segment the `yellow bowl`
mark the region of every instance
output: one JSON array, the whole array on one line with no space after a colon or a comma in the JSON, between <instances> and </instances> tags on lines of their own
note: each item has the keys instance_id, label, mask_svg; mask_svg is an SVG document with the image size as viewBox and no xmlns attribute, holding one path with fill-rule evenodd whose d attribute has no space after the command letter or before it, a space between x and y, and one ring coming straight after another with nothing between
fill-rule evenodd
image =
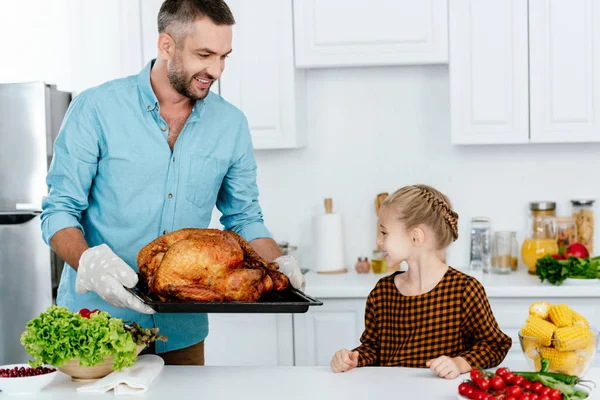
<instances>
[{"instance_id":1,"label":"yellow bowl","mask_svg":"<svg viewBox=\"0 0 600 400\"><path fill-rule=\"evenodd\" d=\"M57 368L62 372L70 376L73 381L84 382L91 382L102 378L113 372L112 364L113 360L113 356L108 356L100 363L93 366L79 366L79 358L72 359L68 361L60 367ZM137 347L137 355L145 348L144 344Z\"/></svg>"},{"instance_id":2,"label":"yellow bowl","mask_svg":"<svg viewBox=\"0 0 600 400\"><path fill-rule=\"evenodd\" d=\"M546 347L542 339L529 336L523 336L520 331L518 332L520 345L529 367L532 371L539 371L541 366L541 359L546 358L549 362L549 371L582 377L588 370L596 355L598 346L600 345L600 336L598 331L593 327L589 329L592 334L592 337L575 339L568 345L573 349L569 351L560 351L557 339L552 339L550 345Z\"/></svg>"}]
</instances>

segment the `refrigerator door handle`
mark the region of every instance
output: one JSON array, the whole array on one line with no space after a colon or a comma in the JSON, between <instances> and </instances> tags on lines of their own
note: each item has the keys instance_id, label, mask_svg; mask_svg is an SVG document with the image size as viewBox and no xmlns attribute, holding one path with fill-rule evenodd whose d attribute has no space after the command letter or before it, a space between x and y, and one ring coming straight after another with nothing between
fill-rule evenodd
<instances>
[{"instance_id":1,"label":"refrigerator door handle","mask_svg":"<svg viewBox=\"0 0 600 400\"><path fill-rule=\"evenodd\" d=\"M38 210L21 210L19 211L0 211L0 225L13 225L25 223L37 217L42 212Z\"/></svg>"}]
</instances>

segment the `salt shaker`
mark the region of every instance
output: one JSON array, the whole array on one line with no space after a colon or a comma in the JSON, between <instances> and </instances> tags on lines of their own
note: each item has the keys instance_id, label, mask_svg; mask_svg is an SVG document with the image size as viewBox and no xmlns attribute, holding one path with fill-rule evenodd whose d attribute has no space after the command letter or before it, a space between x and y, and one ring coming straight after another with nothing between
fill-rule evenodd
<instances>
[{"instance_id":1,"label":"salt shaker","mask_svg":"<svg viewBox=\"0 0 600 400\"><path fill-rule=\"evenodd\" d=\"M358 257L358 260L355 267L357 273L368 273L370 270L370 265L368 261L367 257Z\"/></svg>"}]
</instances>

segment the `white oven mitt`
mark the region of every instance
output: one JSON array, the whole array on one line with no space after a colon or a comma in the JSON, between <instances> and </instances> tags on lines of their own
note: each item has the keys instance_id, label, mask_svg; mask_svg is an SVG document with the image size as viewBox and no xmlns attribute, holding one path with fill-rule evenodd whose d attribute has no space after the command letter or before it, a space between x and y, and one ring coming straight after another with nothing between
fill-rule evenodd
<instances>
[{"instance_id":1,"label":"white oven mitt","mask_svg":"<svg viewBox=\"0 0 600 400\"><path fill-rule=\"evenodd\" d=\"M151 385L160 373L164 366L164 361L160 356L148 354L139 356L134 365L119 372L115 371L100 380L93 382L77 388L76 390L80 392L93 393L104 393L114 389L114 395L123 395L142 394L148 391Z\"/></svg>"},{"instance_id":2,"label":"white oven mitt","mask_svg":"<svg viewBox=\"0 0 600 400\"><path fill-rule=\"evenodd\" d=\"M105 243L88 249L81 256L77 273L75 287L76 292L81 294L92 291L98 294L103 300L117 307L128 308L141 313L150 314L155 313L152 308L144 304L132 294L123 287L133 288L138 283L138 277L134 270L112 251Z\"/></svg>"},{"instance_id":3,"label":"white oven mitt","mask_svg":"<svg viewBox=\"0 0 600 400\"><path fill-rule=\"evenodd\" d=\"M300 290L304 291L306 286L306 282L299 265L297 261L294 257L288 255L286 256L281 256L273 261L279 263L279 271L288 277L291 284L294 288Z\"/></svg>"}]
</instances>

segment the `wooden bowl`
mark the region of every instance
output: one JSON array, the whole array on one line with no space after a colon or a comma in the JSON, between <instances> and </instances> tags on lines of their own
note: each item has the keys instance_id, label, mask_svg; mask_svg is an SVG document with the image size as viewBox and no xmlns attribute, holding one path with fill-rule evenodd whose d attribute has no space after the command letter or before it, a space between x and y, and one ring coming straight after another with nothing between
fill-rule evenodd
<instances>
[{"instance_id":1,"label":"wooden bowl","mask_svg":"<svg viewBox=\"0 0 600 400\"><path fill-rule=\"evenodd\" d=\"M103 362L100 363L93 366L79 366L79 358L72 359L67 362L57 369L70 376L73 381L82 382L91 382L102 378L113 372L113 366L112 368L113 359L112 355L104 358ZM137 355L146 347L143 344L142 345L137 346Z\"/></svg>"}]
</instances>

